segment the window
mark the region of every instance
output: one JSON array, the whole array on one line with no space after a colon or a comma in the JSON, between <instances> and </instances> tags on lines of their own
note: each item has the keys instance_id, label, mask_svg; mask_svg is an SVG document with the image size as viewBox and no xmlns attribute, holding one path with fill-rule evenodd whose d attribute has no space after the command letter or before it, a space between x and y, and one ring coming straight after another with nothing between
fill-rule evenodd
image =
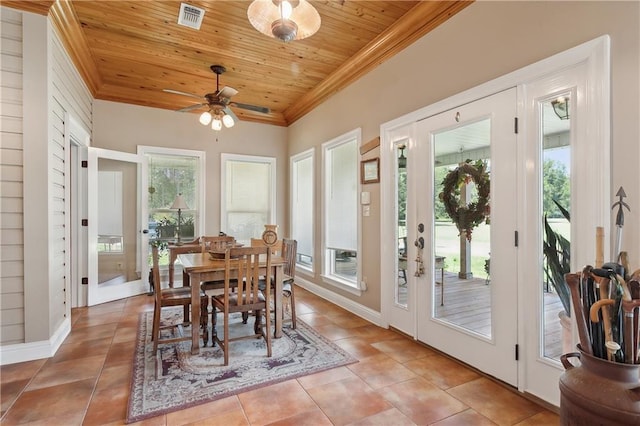
<instances>
[{"instance_id":1,"label":"window","mask_svg":"<svg viewBox=\"0 0 640 426\"><path fill-rule=\"evenodd\" d=\"M297 265L303 269L313 272L314 224L314 151L312 149L291 157L291 180L291 238L297 240Z\"/></svg>"},{"instance_id":2,"label":"window","mask_svg":"<svg viewBox=\"0 0 640 426\"><path fill-rule=\"evenodd\" d=\"M251 238L257 238L261 236L266 224L275 224L275 203L276 197L275 182L276 162L275 158L228 154L222 154L221 217L221 231L233 236L239 241L249 243Z\"/></svg>"},{"instance_id":3,"label":"window","mask_svg":"<svg viewBox=\"0 0 640 426\"><path fill-rule=\"evenodd\" d=\"M174 149L145 146L140 146L137 153L146 155L148 164L148 226L150 239L160 239L164 241L175 241L178 235L178 214L176 210L170 209L178 194L182 194L188 209L182 209L179 230L180 236L183 241L190 241L200 236L203 230L202 221L204 217L204 193L205 153L201 151ZM160 265L167 265L167 260L164 255L161 259Z\"/></svg>"},{"instance_id":4,"label":"window","mask_svg":"<svg viewBox=\"0 0 640 426\"><path fill-rule=\"evenodd\" d=\"M359 290L358 279L358 236L359 232L358 211L358 178L359 174L358 147L361 139L360 130L358 129L323 144L323 157L324 179L323 193L324 203L324 264L323 273L328 282Z\"/></svg>"}]
</instances>

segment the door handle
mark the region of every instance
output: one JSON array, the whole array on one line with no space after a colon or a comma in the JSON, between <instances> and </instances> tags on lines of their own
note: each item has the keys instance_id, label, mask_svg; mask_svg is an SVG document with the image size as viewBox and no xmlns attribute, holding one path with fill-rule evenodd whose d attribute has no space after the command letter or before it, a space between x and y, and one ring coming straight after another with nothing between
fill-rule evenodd
<instances>
[{"instance_id":1,"label":"door handle","mask_svg":"<svg viewBox=\"0 0 640 426\"><path fill-rule=\"evenodd\" d=\"M148 234L149 232L149 230L147 229L143 229L142 232L144 234Z\"/></svg>"},{"instance_id":2,"label":"door handle","mask_svg":"<svg viewBox=\"0 0 640 426\"><path fill-rule=\"evenodd\" d=\"M414 275L414 276L419 277L423 275L424 273L424 266L422 258L422 251L424 247L424 239L423 237L419 237L415 240L414 245L418 248L417 252L416 263L416 271Z\"/></svg>"}]
</instances>

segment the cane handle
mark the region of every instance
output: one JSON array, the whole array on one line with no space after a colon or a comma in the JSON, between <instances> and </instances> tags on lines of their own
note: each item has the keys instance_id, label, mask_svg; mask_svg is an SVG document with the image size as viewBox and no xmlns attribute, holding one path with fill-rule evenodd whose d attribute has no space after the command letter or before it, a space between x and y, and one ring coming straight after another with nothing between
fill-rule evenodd
<instances>
[{"instance_id":1,"label":"cane handle","mask_svg":"<svg viewBox=\"0 0 640 426\"><path fill-rule=\"evenodd\" d=\"M601 320L598 316L598 312L600 311L601 307L609 305L612 305L616 302L612 299L601 299L593 304L590 309L590 318L592 322L598 323Z\"/></svg>"}]
</instances>

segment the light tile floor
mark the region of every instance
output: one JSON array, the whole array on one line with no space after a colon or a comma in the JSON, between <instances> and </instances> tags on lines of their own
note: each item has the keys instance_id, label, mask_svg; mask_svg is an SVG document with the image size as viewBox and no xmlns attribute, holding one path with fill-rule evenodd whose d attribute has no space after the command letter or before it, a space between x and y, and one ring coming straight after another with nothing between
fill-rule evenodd
<instances>
[{"instance_id":1,"label":"light tile floor","mask_svg":"<svg viewBox=\"0 0 640 426\"><path fill-rule=\"evenodd\" d=\"M296 293L298 317L359 359L358 363L254 390L220 400L149 419L139 423L146 425L391 425L559 425L558 416L501 385L436 352L392 331L379 328L298 287ZM2 425L24 424L37 425L120 425L124 422L129 393L129 383L139 313L153 309L153 298L144 295L88 308L74 309L72 313L72 331L54 357L45 359L0 367Z\"/></svg>"}]
</instances>

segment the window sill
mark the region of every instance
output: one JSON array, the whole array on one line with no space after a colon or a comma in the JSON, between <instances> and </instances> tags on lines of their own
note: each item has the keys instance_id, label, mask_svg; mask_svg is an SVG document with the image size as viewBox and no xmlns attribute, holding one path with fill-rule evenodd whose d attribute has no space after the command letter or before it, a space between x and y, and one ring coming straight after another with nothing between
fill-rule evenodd
<instances>
[{"instance_id":1,"label":"window sill","mask_svg":"<svg viewBox=\"0 0 640 426\"><path fill-rule=\"evenodd\" d=\"M351 294L358 296L362 296L362 290L355 287L352 283L345 280L341 280L335 277L322 275L322 282L331 286L336 287Z\"/></svg>"},{"instance_id":2,"label":"window sill","mask_svg":"<svg viewBox=\"0 0 640 426\"><path fill-rule=\"evenodd\" d=\"M312 277L314 274L314 272L312 268L298 263L296 264L297 272L300 272L304 274Z\"/></svg>"}]
</instances>

